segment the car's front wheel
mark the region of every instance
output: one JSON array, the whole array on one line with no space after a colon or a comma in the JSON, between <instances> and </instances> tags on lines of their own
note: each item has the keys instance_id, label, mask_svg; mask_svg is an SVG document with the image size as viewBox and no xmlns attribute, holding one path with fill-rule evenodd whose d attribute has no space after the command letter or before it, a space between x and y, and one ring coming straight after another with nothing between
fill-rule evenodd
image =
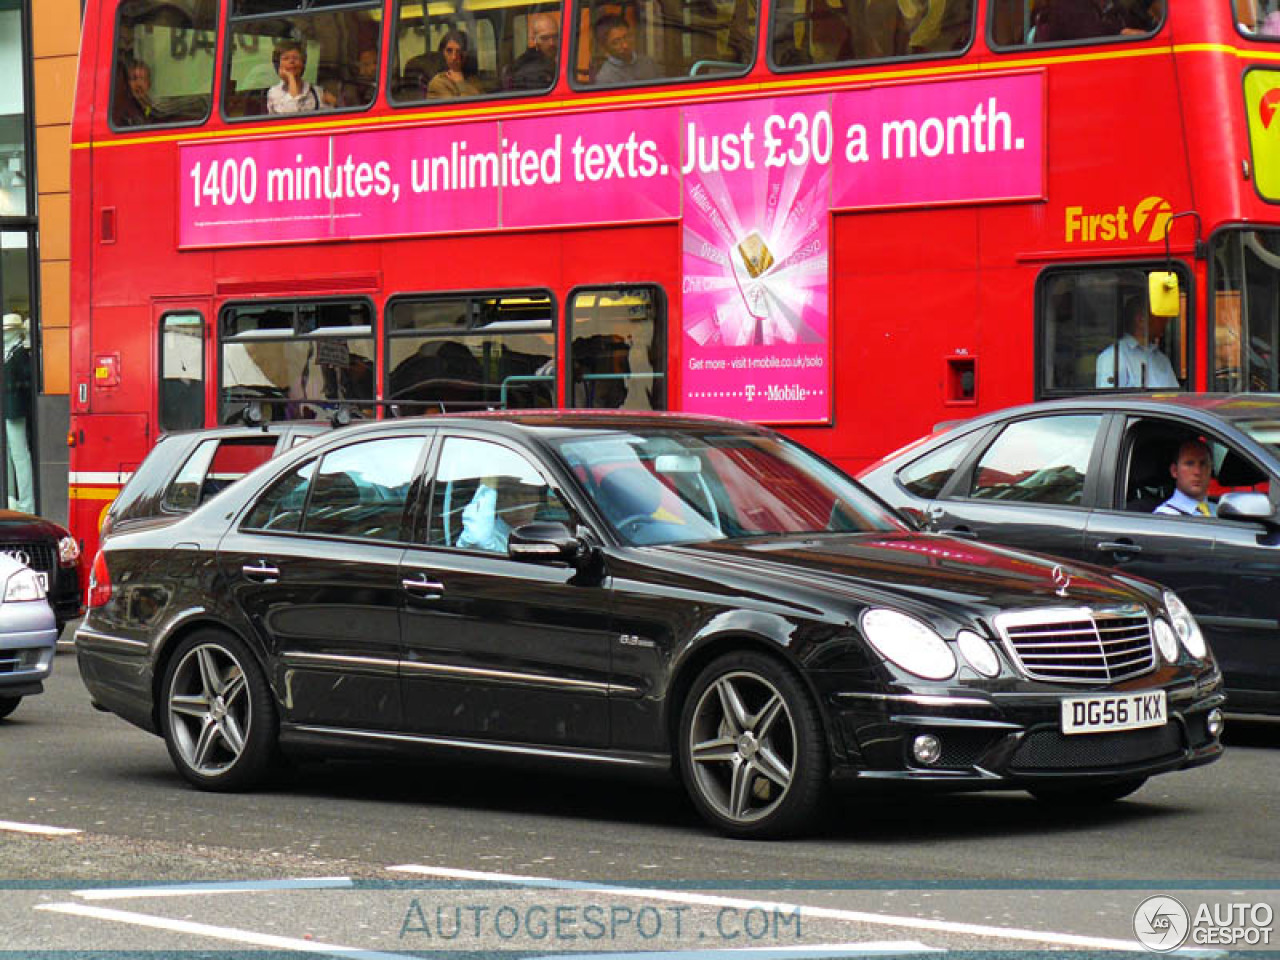
<instances>
[{"instance_id":1,"label":"car's front wheel","mask_svg":"<svg viewBox=\"0 0 1280 960\"><path fill-rule=\"evenodd\" d=\"M179 772L192 784L204 790L228 791L246 788L263 779L276 753L277 718L269 685L255 658L238 638L216 630L200 630L180 642L164 673L162 727L169 754Z\"/></svg>"},{"instance_id":2,"label":"car's front wheel","mask_svg":"<svg viewBox=\"0 0 1280 960\"><path fill-rule=\"evenodd\" d=\"M695 681L682 711L679 748L682 776L693 802L705 818L727 834L744 838L765 839L795 834L810 826L821 805L827 785L827 749L822 724L808 691L785 666L767 655L746 651L722 656L708 665Z\"/></svg>"},{"instance_id":3,"label":"car's front wheel","mask_svg":"<svg viewBox=\"0 0 1280 960\"><path fill-rule=\"evenodd\" d=\"M1059 805L1101 805L1119 800L1137 791L1147 780L1144 776L1099 784L1084 783L1047 785L1030 788L1028 792L1043 802Z\"/></svg>"},{"instance_id":4,"label":"car's front wheel","mask_svg":"<svg viewBox=\"0 0 1280 960\"><path fill-rule=\"evenodd\" d=\"M21 701L22 697L0 697L0 720L13 713Z\"/></svg>"}]
</instances>

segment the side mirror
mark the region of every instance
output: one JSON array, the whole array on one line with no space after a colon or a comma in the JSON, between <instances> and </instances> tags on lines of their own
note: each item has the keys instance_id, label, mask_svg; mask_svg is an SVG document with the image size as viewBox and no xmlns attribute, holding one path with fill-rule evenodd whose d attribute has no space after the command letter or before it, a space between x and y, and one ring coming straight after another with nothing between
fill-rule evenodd
<instances>
[{"instance_id":1,"label":"side mirror","mask_svg":"<svg viewBox=\"0 0 1280 960\"><path fill-rule=\"evenodd\" d=\"M588 545L569 531L565 524L558 522L532 522L512 529L508 538L508 556L514 560L532 563L563 563L576 568L582 564L591 552Z\"/></svg>"},{"instance_id":2,"label":"side mirror","mask_svg":"<svg viewBox=\"0 0 1280 960\"><path fill-rule=\"evenodd\" d=\"M898 514L913 531L922 532L930 532L930 520L925 512L915 507L905 506L898 508Z\"/></svg>"},{"instance_id":3,"label":"side mirror","mask_svg":"<svg viewBox=\"0 0 1280 960\"><path fill-rule=\"evenodd\" d=\"M1231 492L1223 495L1218 502L1217 516L1222 519L1270 522L1274 522L1274 512L1269 498L1266 494L1255 492Z\"/></svg>"},{"instance_id":4,"label":"side mirror","mask_svg":"<svg viewBox=\"0 0 1280 960\"><path fill-rule=\"evenodd\" d=\"M1162 317L1175 318L1180 316L1181 310L1179 283L1177 274L1172 271L1153 271L1148 276L1149 311L1152 317Z\"/></svg>"}]
</instances>

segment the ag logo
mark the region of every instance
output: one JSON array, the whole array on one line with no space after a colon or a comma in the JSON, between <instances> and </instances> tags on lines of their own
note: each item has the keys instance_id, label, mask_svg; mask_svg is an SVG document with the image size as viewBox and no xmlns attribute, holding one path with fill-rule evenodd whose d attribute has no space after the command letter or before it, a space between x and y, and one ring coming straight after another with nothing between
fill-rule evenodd
<instances>
[{"instance_id":1,"label":"ag logo","mask_svg":"<svg viewBox=\"0 0 1280 960\"><path fill-rule=\"evenodd\" d=\"M1273 88L1264 93L1258 103L1258 113L1259 119L1264 129L1270 127L1278 105L1280 105L1280 88Z\"/></svg>"},{"instance_id":2,"label":"ag logo","mask_svg":"<svg viewBox=\"0 0 1280 960\"><path fill-rule=\"evenodd\" d=\"M1184 906L1177 899L1164 895L1157 895L1145 899L1135 911L1133 923L1135 934L1142 945L1153 952L1164 953L1178 948L1186 939L1190 924L1190 917Z\"/></svg>"},{"instance_id":3,"label":"ag logo","mask_svg":"<svg viewBox=\"0 0 1280 960\"><path fill-rule=\"evenodd\" d=\"M1134 233L1140 235L1149 226L1147 237L1151 242L1163 242L1173 210L1169 202L1158 196L1149 196L1138 203L1133 214L1133 223Z\"/></svg>"}]
</instances>

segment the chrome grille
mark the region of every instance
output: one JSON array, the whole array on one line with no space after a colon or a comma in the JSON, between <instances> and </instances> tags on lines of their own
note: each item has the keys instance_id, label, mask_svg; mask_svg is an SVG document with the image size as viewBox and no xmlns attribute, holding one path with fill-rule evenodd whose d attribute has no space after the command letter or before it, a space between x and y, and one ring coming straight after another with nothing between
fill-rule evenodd
<instances>
[{"instance_id":1,"label":"chrome grille","mask_svg":"<svg viewBox=\"0 0 1280 960\"><path fill-rule=\"evenodd\" d=\"M1154 650L1150 617L1141 607L1127 607L1099 610L1088 608L1056 609L1001 614L995 618L995 625L1009 653L1028 677L1055 682L1094 684L1116 682L1150 672L1154 667Z\"/></svg>"}]
</instances>

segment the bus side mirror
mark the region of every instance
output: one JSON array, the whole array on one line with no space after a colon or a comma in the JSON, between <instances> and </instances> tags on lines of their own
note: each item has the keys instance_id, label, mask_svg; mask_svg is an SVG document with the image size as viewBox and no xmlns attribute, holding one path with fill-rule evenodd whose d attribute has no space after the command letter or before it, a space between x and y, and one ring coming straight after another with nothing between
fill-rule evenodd
<instances>
[{"instance_id":1,"label":"bus side mirror","mask_svg":"<svg viewBox=\"0 0 1280 960\"><path fill-rule=\"evenodd\" d=\"M1149 311L1151 316L1175 318L1180 316L1181 312L1180 294L1178 276L1172 271L1154 271L1148 275L1149 291Z\"/></svg>"}]
</instances>

